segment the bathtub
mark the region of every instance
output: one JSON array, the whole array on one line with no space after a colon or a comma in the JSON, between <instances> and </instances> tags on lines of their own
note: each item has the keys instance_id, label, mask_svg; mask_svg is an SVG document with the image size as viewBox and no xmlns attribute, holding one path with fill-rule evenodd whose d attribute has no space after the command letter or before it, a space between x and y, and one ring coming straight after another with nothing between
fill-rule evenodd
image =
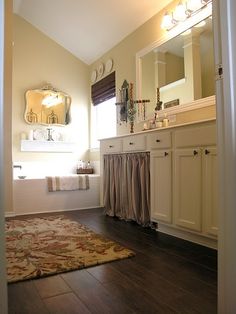
<instances>
[{"instance_id":1,"label":"bathtub","mask_svg":"<svg viewBox=\"0 0 236 314\"><path fill-rule=\"evenodd\" d=\"M23 179L14 178L13 185L13 203L14 215L18 215L40 213L64 211L100 207L100 175L94 175L89 175L90 188L87 190L63 191L52 192L48 192L47 186L47 182L45 177L27 177Z\"/></svg>"}]
</instances>

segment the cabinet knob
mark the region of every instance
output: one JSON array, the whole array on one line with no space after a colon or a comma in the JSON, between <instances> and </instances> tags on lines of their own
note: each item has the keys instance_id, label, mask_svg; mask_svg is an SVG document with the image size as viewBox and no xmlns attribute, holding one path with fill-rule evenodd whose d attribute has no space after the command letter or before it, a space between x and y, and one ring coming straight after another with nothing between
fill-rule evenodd
<instances>
[{"instance_id":1,"label":"cabinet knob","mask_svg":"<svg viewBox=\"0 0 236 314\"><path fill-rule=\"evenodd\" d=\"M109 148L113 148L114 146L113 145L109 145Z\"/></svg>"},{"instance_id":2,"label":"cabinet knob","mask_svg":"<svg viewBox=\"0 0 236 314\"><path fill-rule=\"evenodd\" d=\"M205 150L205 155L210 154L210 151L206 149Z\"/></svg>"},{"instance_id":3,"label":"cabinet knob","mask_svg":"<svg viewBox=\"0 0 236 314\"><path fill-rule=\"evenodd\" d=\"M196 151L195 149L193 152L194 155L197 155L198 153L197 149Z\"/></svg>"},{"instance_id":4,"label":"cabinet knob","mask_svg":"<svg viewBox=\"0 0 236 314\"><path fill-rule=\"evenodd\" d=\"M161 141L158 139L156 139L156 142L159 143Z\"/></svg>"},{"instance_id":5,"label":"cabinet knob","mask_svg":"<svg viewBox=\"0 0 236 314\"><path fill-rule=\"evenodd\" d=\"M135 143L131 142L130 141L129 145L133 145Z\"/></svg>"},{"instance_id":6,"label":"cabinet knob","mask_svg":"<svg viewBox=\"0 0 236 314\"><path fill-rule=\"evenodd\" d=\"M164 156L168 156L168 152L164 152Z\"/></svg>"}]
</instances>

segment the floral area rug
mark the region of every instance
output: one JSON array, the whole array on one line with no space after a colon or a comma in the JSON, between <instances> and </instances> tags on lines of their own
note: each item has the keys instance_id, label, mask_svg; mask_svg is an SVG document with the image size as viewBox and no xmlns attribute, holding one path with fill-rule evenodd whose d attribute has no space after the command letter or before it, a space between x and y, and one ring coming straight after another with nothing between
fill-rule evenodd
<instances>
[{"instance_id":1,"label":"floral area rug","mask_svg":"<svg viewBox=\"0 0 236 314\"><path fill-rule=\"evenodd\" d=\"M129 257L136 255L132 251L123 247L99 234L96 234L85 226L61 216L35 218L20 220L13 219L6 222L6 245L7 267L8 282L13 282L35 278L83 268Z\"/></svg>"}]
</instances>

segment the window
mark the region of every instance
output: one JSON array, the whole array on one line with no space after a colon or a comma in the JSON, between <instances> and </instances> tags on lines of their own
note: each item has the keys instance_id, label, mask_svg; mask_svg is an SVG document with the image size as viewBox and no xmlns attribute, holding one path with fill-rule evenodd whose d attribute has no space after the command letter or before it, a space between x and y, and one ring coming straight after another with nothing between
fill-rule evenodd
<instances>
[{"instance_id":1,"label":"window","mask_svg":"<svg viewBox=\"0 0 236 314\"><path fill-rule=\"evenodd\" d=\"M116 104L115 91L115 72L111 73L104 78L96 83L92 85L91 90L92 105L91 110L91 128L90 126L91 134L91 143L90 148L99 148L99 143L98 139L104 138L111 137L116 135L116 107L115 102Z\"/></svg>"},{"instance_id":2,"label":"window","mask_svg":"<svg viewBox=\"0 0 236 314\"><path fill-rule=\"evenodd\" d=\"M103 102L96 106L91 105L91 144L91 148L99 148L99 143L98 139L116 136L116 98L114 97L110 99Z\"/></svg>"}]
</instances>

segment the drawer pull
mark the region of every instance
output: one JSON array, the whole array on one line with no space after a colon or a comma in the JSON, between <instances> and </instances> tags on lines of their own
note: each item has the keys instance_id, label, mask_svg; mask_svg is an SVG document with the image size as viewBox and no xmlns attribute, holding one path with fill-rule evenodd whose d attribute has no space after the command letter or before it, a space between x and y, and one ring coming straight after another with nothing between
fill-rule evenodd
<instances>
[{"instance_id":1,"label":"drawer pull","mask_svg":"<svg viewBox=\"0 0 236 314\"><path fill-rule=\"evenodd\" d=\"M206 149L205 150L205 155L210 154L210 151Z\"/></svg>"},{"instance_id":2,"label":"drawer pull","mask_svg":"<svg viewBox=\"0 0 236 314\"><path fill-rule=\"evenodd\" d=\"M162 142L158 139L156 139L156 141L157 143Z\"/></svg>"},{"instance_id":3,"label":"drawer pull","mask_svg":"<svg viewBox=\"0 0 236 314\"><path fill-rule=\"evenodd\" d=\"M164 152L164 156L168 156L168 152Z\"/></svg>"},{"instance_id":4,"label":"drawer pull","mask_svg":"<svg viewBox=\"0 0 236 314\"><path fill-rule=\"evenodd\" d=\"M133 145L135 143L131 142L130 141L129 145Z\"/></svg>"},{"instance_id":5,"label":"drawer pull","mask_svg":"<svg viewBox=\"0 0 236 314\"><path fill-rule=\"evenodd\" d=\"M109 148L113 148L114 146L113 145L109 145Z\"/></svg>"},{"instance_id":6,"label":"drawer pull","mask_svg":"<svg viewBox=\"0 0 236 314\"><path fill-rule=\"evenodd\" d=\"M194 155L197 155L198 153L197 149L196 151L195 149L193 152Z\"/></svg>"}]
</instances>

